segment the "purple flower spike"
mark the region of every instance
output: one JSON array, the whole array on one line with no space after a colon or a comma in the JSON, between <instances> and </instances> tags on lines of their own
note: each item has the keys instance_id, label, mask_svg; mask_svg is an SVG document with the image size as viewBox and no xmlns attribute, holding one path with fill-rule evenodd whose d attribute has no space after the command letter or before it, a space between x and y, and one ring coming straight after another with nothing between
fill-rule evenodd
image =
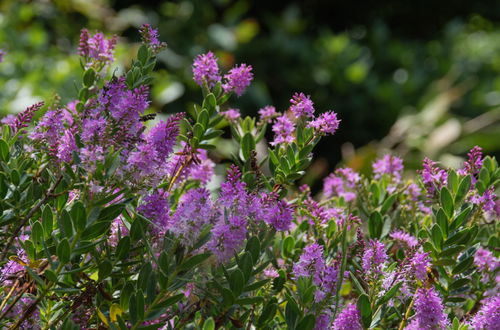
<instances>
[{"instance_id":1,"label":"purple flower spike","mask_svg":"<svg viewBox=\"0 0 500 330\"><path fill-rule=\"evenodd\" d=\"M143 44L144 44L150 47L153 51L156 54L166 47L166 43L160 42L158 38L158 33L157 29L152 28L149 24L143 24L139 30Z\"/></svg>"},{"instance_id":2,"label":"purple flower spike","mask_svg":"<svg viewBox=\"0 0 500 330\"><path fill-rule=\"evenodd\" d=\"M500 295L495 296L484 300L482 306L478 312L474 316L471 320L470 324L473 329L481 329L492 330L497 329L500 324Z\"/></svg>"},{"instance_id":3,"label":"purple flower spike","mask_svg":"<svg viewBox=\"0 0 500 330\"><path fill-rule=\"evenodd\" d=\"M295 128L294 124L286 115L282 115L276 119L276 121L272 128L275 135L274 140L271 145L275 146L281 144L285 144L292 143L295 139L293 135Z\"/></svg>"},{"instance_id":4,"label":"purple flower spike","mask_svg":"<svg viewBox=\"0 0 500 330\"><path fill-rule=\"evenodd\" d=\"M213 53L210 51L205 54L198 55L194 61L192 66L193 76L194 81L201 87L203 87L203 84L206 83L210 89L211 88L222 79L219 73L219 68L217 63L217 59Z\"/></svg>"},{"instance_id":5,"label":"purple flower spike","mask_svg":"<svg viewBox=\"0 0 500 330\"><path fill-rule=\"evenodd\" d=\"M329 111L322 114L317 118L309 123L308 126L314 128L316 132L317 132L321 135L329 135L327 134L333 135L339 127L341 121L337 117L336 113L332 111Z\"/></svg>"},{"instance_id":6,"label":"purple flower spike","mask_svg":"<svg viewBox=\"0 0 500 330\"><path fill-rule=\"evenodd\" d=\"M312 101L309 96L307 96L303 93L295 93L290 101L291 104L290 109L297 119L304 116L311 118L314 116L314 105Z\"/></svg>"},{"instance_id":7,"label":"purple flower spike","mask_svg":"<svg viewBox=\"0 0 500 330\"><path fill-rule=\"evenodd\" d=\"M388 154L375 161L372 165L375 179L379 179L385 174L386 174L393 178L396 183L400 182L403 169L403 161L401 158Z\"/></svg>"},{"instance_id":8,"label":"purple flower spike","mask_svg":"<svg viewBox=\"0 0 500 330\"><path fill-rule=\"evenodd\" d=\"M28 127L28 126L32 119L35 112L39 110L43 107L44 103L43 101L34 104L25 109L25 110L17 115L11 124L12 129L16 132L22 128Z\"/></svg>"},{"instance_id":9,"label":"purple flower spike","mask_svg":"<svg viewBox=\"0 0 500 330\"><path fill-rule=\"evenodd\" d=\"M271 123L274 118L278 115L274 106L269 105L262 108L258 111L260 118L261 122Z\"/></svg>"},{"instance_id":10,"label":"purple flower spike","mask_svg":"<svg viewBox=\"0 0 500 330\"><path fill-rule=\"evenodd\" d=\"M235 92L237 96L241 96L245 90L250 84L253 79L252 66L246 64L242 64L234 67L229 71L229 73L224 76L225 80L224 85L223 83L223 88L226 93Z\"/></svg>"},{"instance_id":11,"label":"purple flower spike","mask_svg":"<svg viewBox=\"0 0 500 330\"><path fill-rule=\"evenodd\" d=\"M361 330L363 329L361 325L360 318L360 314L355 304L348 304L337 317L334 322L332 329L335 330Z\"/></svg>"},{"instance_id":12,"label":"purple flower spike","mask_svg":"<svg viewBox=\"0 0 500 330\"><path fill-rule=\"evenodd\" d=\"M415 312L415 317L406 329L416 330L417 329L445 329L448 323L446 314L444 312L444 308L442 300L432 286L430 289L422 288L418 289L415 298L414 308Z\"/></svg>"},{"instance_id":13,"label":"purple flower spike","mask_svg":"<svg viewBox=\"0 0 500 330\"><path fill-rule=\"evenodd\" d=\"M103 32L98 32L91 36L86 28L81 30L78 52L78 54L84 58L86 62L86 67L96 66L101 67L114 61L114 57L113 53L117 42L117 37L116 35L109 39L105 39Z\"/></svg>"}]
</instances>

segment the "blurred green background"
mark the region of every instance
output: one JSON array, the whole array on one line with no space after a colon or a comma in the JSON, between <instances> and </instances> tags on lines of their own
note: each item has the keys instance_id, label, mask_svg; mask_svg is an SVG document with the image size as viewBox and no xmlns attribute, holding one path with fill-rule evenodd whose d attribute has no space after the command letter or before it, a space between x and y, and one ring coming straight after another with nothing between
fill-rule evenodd
<instances>
[{"instance_id":1,"label":"blurred green background","mask_svg":"<svg viewBox=\"0 0 500 330\"><path fill-rule=\"evenodd\" d=\"M170 47L160 55L153 92L151 111L169 113L185 111L193 100L200 100L200 91L191 79L192 57L209 50L215 51L225 69L240 61L254 66L255 80L250 89L231 105L252 116L262 105L273 104L280 110L285 109L293 92L302 91L311 95L318 111L335 110L342 120L341 128L335 136L323 139L316 153L317 159L305 180L311 183L342 162L362 171L367 169L372 159L390 149L405 158L407 169L417 169L424 154L448 165L457 165L470 147L478 143L489 154L500 156L500 1L396 1L297 1L203 0L181 1L42 0L34 1L4 0L0 3L0 47L7 52L4 63L0 64L0 114L14 113L41 99L50 100L57 93L65 103L75 97L81 71L76 51L80 29L86 27L121 36L113 71L120 73L129 64L138 47L138 27L146 21L158 27L162 38Z\"/></svg>"}]
</instances>

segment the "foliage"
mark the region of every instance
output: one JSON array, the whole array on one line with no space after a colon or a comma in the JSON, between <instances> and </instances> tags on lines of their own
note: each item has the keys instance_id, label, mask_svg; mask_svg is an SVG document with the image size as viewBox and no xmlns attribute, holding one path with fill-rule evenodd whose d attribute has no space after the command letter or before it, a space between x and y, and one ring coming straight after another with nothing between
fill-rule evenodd
<instances>
[{"instance_id":1,"label":"foliage","mask_svg":"<svg viewBox=\"0 0 500 330\"><path fill-rule=\"evenodd\" d=\"M443 169L427 158L416 180L403 178L403 160L389 154L374 162L372 174L364 176L349 168L339 168L325 179L322 195L313 198L309 187L296 184L311 163L314 148L324 136L334 134L341 123L333 111L317 116L310 97L304 94L293 94L289 109L281 114L270 108L262 110L260 118L242 117L238 111L223 111L252 81L252 67L242 64L222 73L215 57L205 54L196 58L193 73L204 97L185 114L176 114L147 128L154 116L143 114L149 105L149 89L157 57L163 46L153 28L142 26L142 43L127 72L110 76L106 73L112 61L114 41L82 30L79 50L84 71L75 102L50 104L38 122L30 123L34 112L41 111L42 103L27 109L17 116L5 120L0 141L1 281L0 326L14 328L103 328L124 329L223 328L296 329L429 328L446 327L460 329L485 327L484 311L498 310L498 203L495 193L500 177L497 161L474 146L462 169ZM214 163L210 156L227 127L237 148L227 172L227 179L219 185L212 182ZM268 145L263 138L270 123L275 139Z\"/></svg>"}]
</instances>

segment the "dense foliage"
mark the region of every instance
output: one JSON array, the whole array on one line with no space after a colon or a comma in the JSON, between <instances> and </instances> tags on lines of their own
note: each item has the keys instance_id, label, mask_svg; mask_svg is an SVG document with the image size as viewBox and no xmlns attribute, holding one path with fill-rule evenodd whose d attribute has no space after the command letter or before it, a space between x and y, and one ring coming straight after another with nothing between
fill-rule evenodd
<instances>
[{"instance_id":1,"label":"dense foliage","mask_svg":"<svg viewBox=\"0 0 500 330\"><path fill-rule=\"evenodd\" d=\"M269 104L259 110L259 118L244 117L229 104L243 94L253 79L252 65L240 64L223 73L214 54L210 52L196 56L192 67L193 79L201 89L203 98L186 113L178 113L147 126L156 116L144 113L149 105L149 90L157 56L165 47L152 27L145 25L140 30L143 42L128 71L106 78L118 39L85 30L81 32L78 52L84 72L77 99L64 105L57 98L47 107L40 101L18 115L4 118L0 142L0 300L0 326L7 328L120 329L226 328L355 329L371 328L428 329L495 329L500 323L498 236L499 204L495 193L500 177L497 160L483 155L480 147L472 147L467 160L460 169L445 169L427 158L415 179L405 179L402 159L386 153L373 162L371 176L364 176L349 168L338 168L325 179L322 194L313 197L309 186L296 184L311 163L313 150L322 137L334 134L342 123L333 110L317 114L312 99L304 93L292 93L289 107L281 113ZM237 149L223 182L214 181L213 149L225 147L217 141L228 130ZM269 144L265 138L269 125L274 137ZM36 112L44 112L39 121L32 121Z\"/></svg>"}]
</instances>

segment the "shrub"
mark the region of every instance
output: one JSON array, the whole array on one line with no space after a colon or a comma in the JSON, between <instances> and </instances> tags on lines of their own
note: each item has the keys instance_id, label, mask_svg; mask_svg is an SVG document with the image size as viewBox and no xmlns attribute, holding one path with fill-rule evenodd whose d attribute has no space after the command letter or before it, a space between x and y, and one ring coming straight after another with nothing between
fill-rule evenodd
<instances>
[{"instance_id":1,"label":"shrub","mask_svg":"<svg viewBox=\"0 0 500 330\"><path fill-rule=\"evenodd\" d=\"M221 72L213 53L201 54L194 60L193 75L203 92L202 104L195 104L188 114L176 114L149 127L145 126L155 115L145 114L156 56L164 47L153 28L146 24L141 29L143 44L126 74L106 79L106 68L112 60L116 39L82 30L79 48L84 72L77 99L65 106L54 100L37 123L32 123L33 114L45 108L40 102L14 117L4 118L0 143L1 279L0 326L14 328L101 328L124 329L222 328L359 329L363 328L436 329L495 328L498 315L498 204L495 193L500 174L497 162L474 146L462 169L443 169L427 158L415 179L405 179L402 159L386 154L373 163L373 176L364 177L349 168L339 168L325 179L322 194L313 197L308 186L295 186L311 162L314 147L323 135L334 134L341 122L332 110L316 116L313 101L303 93L292 94L289 109L279 114L272 105L259 110L260 118L242 118L237 110L228 106L233 94L239 97L253 80L251 65L239 64L226 73ZM227 127L238 149L219 188L214 188L214 150ZM274 140L267 145L263 136L271 123Z\"/></svg>"}]
</instances>

